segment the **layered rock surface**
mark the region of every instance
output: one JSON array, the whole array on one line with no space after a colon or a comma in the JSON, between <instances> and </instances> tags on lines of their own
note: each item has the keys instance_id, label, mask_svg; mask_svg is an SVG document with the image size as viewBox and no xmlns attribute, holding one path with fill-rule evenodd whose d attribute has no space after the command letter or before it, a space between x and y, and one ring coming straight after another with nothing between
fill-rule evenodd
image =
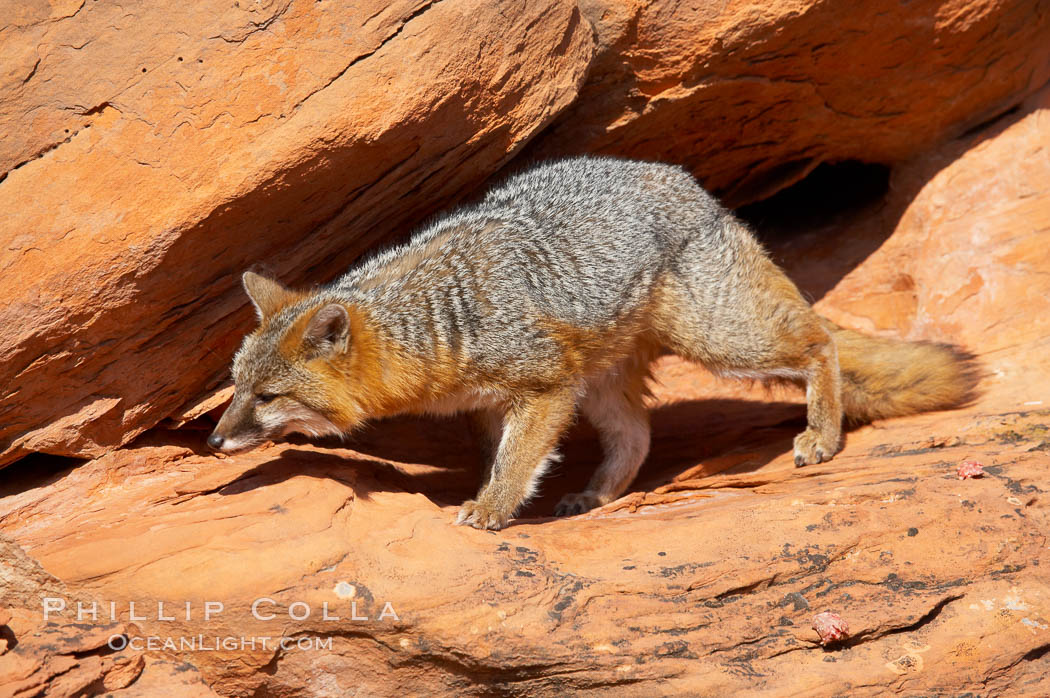
<instances>
[{"instance_id":1,"label":"layered rock surface","mask_svg":"<svg viewBox=\"0 0 1050 698\"><path fill-rule=\"evenodd\" d=\"M202 450L206 416L175 431L153 430L131 445L74 469L46 476L33 464L9 467L0 506L0 529L74 592L117 603L134 637L291 638L304 646L145 653L192 663L215 691L228 695L460 694L559 695L574 690L623 695L974 693L994 695L1050 694L1050 512L1048 498L1050 316L1040 311L1050 290L1050 118L1050 92L1043 91L1012 115L893 171L885 196L806 234L766 230L774 254L832 320L878 334L959 342L979 356L985 373L982 396L965 409L875 423L849 432L845 450L829 463L796 470L791 461L791 438L804 424L800 396L715 380L694 365L665 357L657 370L653 453L630 494L601 510L563 521L548 517L561 494L579 489L600 457L594 432L580 424L565 443L565 460L524 515L502 532L484 532L450 525L458 503L473 493L478 473L463 423L397 420L377 425L339 449L284 443L222 460ZM810 623L826 609L846 619L851 637L822 649ZM955 467L968 458L985 464L985 477L959 481ZM191 618L158 619L190 601ZM204 619L207 601L223 602L223 611ZM131 623L127 604L134 600L145 619Z\"/></svg>"},{"instance_id":2,"label":"layered rock surface","mask_svg":"<svg viewBox=\"0 0 1050 698\"><path fill-rule=\"evenodd\" d=\"M1017 103L1019 96L1044 85L1050 76L1050 10L1038 3L1016 0L827 3L807 2L658 2L587 0L580 7L596 28L598 55L579 97L535 144L536 156L597 151L685 164L732 207L761 198L806 175L821 163L855 159L890 164L906 161L948 136L958 135Z\"/></svg>"},{"instance_id":3,"label":"layered rock surface","mask_svg":"<svg viewBox=\"0 0 1050 698\"><path fill-rule=\"evenodd\" d=\"M80 592L76 592L45 571L16 545L0 536L0 586L4 607L0 612L0 685L4 695L19 698L41 695L78 696L117 692L127 696L161 694L189 698L215 696L192 665L146 654L127 648L127 626L115 618L106 621L106 606ZM56 610L44 613L45 603L50 610L63 605L74 611L74 617L65 617ZM75 611L84 611L83 622L77 622Z\"/></svg>"},{"instance_id":4,"label":"layered rock surface","mask_svg":"<svg viewBox=\"0 0 1050 698\"><path fill-rule=\"evenodd\" d=\"M733 203L763 197L826 160L853 158L894 164L1009 107L1050 77L1047 7L1018 0L945 0L890 4L871 0L842 6L813 2L653 3L551 0L535 3L473 3L466 0L334 3L281 1L126 5L66 0L12 4L0 32L0 210L4 210L0 285L0 466L33 452L92 458L120 445L208 393L225 378L230 353L251 319L236 279L242 269L260 262L292 284L325 282L378 240L398 235L425 215L501 170L530 139L541 137L527 157L593 150L682 162Z\"/></svg>"},{"instance_id":5,"label":"layered rock surface","mask_svg":"<svg viewBox=\"0 0 1050 698\"><path fill-rule=\"evenodd\" d=\"M232 350L250 319L238 281L241 270L259 263L294 283L326 281L382 236L396 233L453 195L476 186L575 98L592 52L591 33L572 3L373 2L280 2L145 4L133 11L111 2L22 6L3 33L4 49L18 59L8 63L5 89L0 209L7 213L0 270L0 385L0 464L34 452L95 457L161 420L225 376Z\"/></svg>"}]
</instances>

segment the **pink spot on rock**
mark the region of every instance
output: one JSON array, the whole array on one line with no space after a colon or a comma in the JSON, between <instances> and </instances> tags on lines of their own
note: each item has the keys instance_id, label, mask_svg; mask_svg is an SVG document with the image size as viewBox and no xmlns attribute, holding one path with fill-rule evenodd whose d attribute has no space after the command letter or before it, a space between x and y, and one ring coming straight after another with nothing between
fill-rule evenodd
<instances>
[{"instance_id":1,"label":"pink spot on rock","mask_svg":"<svg viewBox=\"0 0 1050 698\"><path fill-rule=\"evenodd\" d=\"M978 462L973 460L966 460L961 463L957 470L957 475L960 480L982 477L984 474L983 466Z\"/></svg>"},{"instance_id":2,"label":"pink spot on rock","mask_svg":"<svg viewBox=\"0 0 1050 698\"><path fill-rule=\"evenodd\" d=\"M816 615L813 620L813 628L817 633L820 638L820 645L825 646L831 643L839 641L848 637L849 633L848 625L844 619L837 614L830 612L823 612Z\"/></svg>"}]
</instances>

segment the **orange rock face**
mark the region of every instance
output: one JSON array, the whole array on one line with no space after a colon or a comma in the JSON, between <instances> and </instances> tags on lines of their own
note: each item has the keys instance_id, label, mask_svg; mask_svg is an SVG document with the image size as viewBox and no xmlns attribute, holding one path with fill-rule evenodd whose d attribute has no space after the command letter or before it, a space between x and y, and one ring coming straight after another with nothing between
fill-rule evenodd
<instances>
[{"instance_id":1,"label":"orange rock face","mask_svg":"<svg viewBox=\"0 0 1050 698\"><path fill-rule=\"evenodd\" d=\"M332 277L380 237L397 233L448 198L478 185L575 98L592 52L591 33L572 3L557 0L508 6L460 2L293 3L279 0L265 3L146 5L133 12L109 3L54 3L22 7L5 34L5 85L0 147L0 210L5 211L0 281L0 464L32 452L91 457L127 441L225 378L231 353L251 319L237 281L242 270L259 262L290 281L315 283Z\"/></svg>"},{"instance_id":2,"label":"orange rock face","mask_svg":"<svg viewBox=\"0 0 1050 698\"><path fill-rule=\"evenodd\" d=\"M905 3L721 2L652 3L635 0L585 0L580 7L596 28L599 53L578 99L539 140L534 150L536 156L597 151L685 164L732 206L762 198L801 178L822 162L853 160L891 164L908 160L948 136L955 136L1017 103L1022 96L1050 80L1050 12L1030 0L925 0Z\"/></svg>"},{"instance_id":3,"label":"orange rock face","mask_svg":"<svg viewBox=\"0 0 1050 698\"><path fill-rule=\"evenodd\" d=\"M565 442L565 460L527 512L502 532L483 532L451 525L458 503L473 492L478 475L465 426L457 421L394 420L362 433L341 449L282 443L221 460L202 451L205 417L176 431L153 430L130 446L52 477L28 467L11 467L0 509L0 529L74 592L118 604L118 620L142 641L205 637L210 649L177 646L167 654L194 665L212 689L224 695L372 694L376 695L493 693L547 695L578 691L623 695L974 693L997 695L1050 694L1050 562L1047 469L1050 438L1046 351L1050 317L1039 310L1050 289L1050 157L1050 91L1024 103L1018 113L893 171L886 197L804 235L768 232L771 248L829 318L871 332L958 342L977 354L986 373L981 397L964 409L876 423L849 431L845 449L831 462L799 469L792 466L791 439L804 419L800 396L720 381L671 356L657 370L653 452L631 494L589 515L559 520L549 516L558 497L580 486L600 457L594 433L581 424ZM813 616L830 609L848 622L850 637L821 648ZM955 469L970 458L984 464L984 477L959 481ZM243 643L231 650L213 644L228 636ZM130 601L142 619L131 622Z\"/></svg>"},{"instance_id":4,"label":"orange rock face","mask_svg":"<svg viewBox=\"0 0 1050 698\"><path fill-rule=\"evenodd\" d=\"M544 0L534 3L372 2L118 4L57 0L11 5L0 30L0 234L0 466L0 598L0 695L530 695L927 694L1050 695L1050 509L1048 503L1050 349L1050 89L1050 12L1040 3L1011 0L821 3L811 1L687 3ZM848 432L845 450L829 463L795 469L790 441L805 421L801 395L719 380L674 356L658 363L652 455L628 496L581 517L553 519L554 502L581 487L601 457L595 433L579 424L564 442L565 460L519 519L498 533L452 526L457 505L475 491L480 470L464 423L405 419L380 423L343 444L282 443L221 460L202 448L233 350L252 320L236 277L257 262L294 284L326 281L366 250L530 157L597 151L682 162L733 204L763 199L829 161L856 160L893 166L884 193L830 215L849 181L804 200L794 188L749 210L772 252L828 318L868 333L957 343L979 356L982 395L962 409L870 424ZM848 634L824 645L812 622L829 611L848 623ZM981 462L983 476L959 479L960 463ZM34 453L95 459L74 469L66 462ZM65 601L64 609L44 619L45 598ZM99 618L77 617L77 604L99 606Z\"/></svg>"},{"instance_id":5,"label":"orange rock face","mask_svg":"<svg viewBox=\"0 0 1050 698\"><path fill-rule=\"evenodd\" d=\"M99 456L203 397L226 377L229 356L251 319L235 278L244 268L260 263L293 284L325 282L378 241L406 232L410 225L503 168L530 139L540 138L527 157L591 150L683 162L731 203L761 198L825 161L851 158L895 164L1008 108L1050 77L1049 15L1042 4L1023 0L930 0L898 4L786 2L675 3L545 0L537 3L415 2L262 2L147 4L130 11L120 4L58 0L13 4L0 31L0 210L4 210L0 275L0 466L33 452L80 457Z\"/></svg>"},{"instance_id":6,"label":"orange rock face","mask_svg":"<svg viewBox=\"0 0 1050 698\"><path fill-rule=\"evenodd\" d=\"M13 543L0 536L0 558L5 562L0 582L5 609L0 610L0 686L5 696L25 697L42 695L77 696L119 692L123 695L149 695L149 687L163 690L165 695L189 698L215 696L191 665L144 654L126 647L128 626L116 620L107 622L105 606L81 593L72 591L59 580L50 575ZM58 610L61 605L69 609L69 616ZM79 622L75 616L78 612L84 613Z\"/></svg>"}]
</instances>

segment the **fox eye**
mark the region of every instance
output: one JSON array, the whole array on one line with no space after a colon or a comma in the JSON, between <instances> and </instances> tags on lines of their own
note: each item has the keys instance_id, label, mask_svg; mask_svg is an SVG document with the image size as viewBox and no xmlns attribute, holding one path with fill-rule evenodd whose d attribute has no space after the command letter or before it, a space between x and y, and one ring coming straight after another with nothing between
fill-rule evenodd
<instances>
[{"instance_id":1,"label":"fox eye","mask_svg":"<svg viewBox=\"0 0 1050 698\"><path fill-rule=\"evenodd\" d=\"M259 402L264 404L272 401L279 396L274 393L264 393L257 394L256 398Z\"/></svg>"}]
</instances>

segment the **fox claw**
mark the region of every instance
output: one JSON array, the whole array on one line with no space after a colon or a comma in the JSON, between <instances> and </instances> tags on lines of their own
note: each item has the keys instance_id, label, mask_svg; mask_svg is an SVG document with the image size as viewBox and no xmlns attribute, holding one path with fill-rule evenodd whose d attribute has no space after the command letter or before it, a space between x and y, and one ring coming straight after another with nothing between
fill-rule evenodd
<instances>
[{"instance_id":1,"label":"fox claw","mask_svg":"<svg viewBox=\"0 0 1050 698\"><path fill-rule=\"evenodd\" d=\"M491 506L474 500L467 500L461 507L456 519L457 525L467 525L482 530L498 530L503 528L507 525L509 517Z\"/></svg>"},{"instance_id":2,"label":"fox claw","mask_svg":"<svg viewBox=\"0 0 1050 698\"><path fill-rule=\"evenodd\" d=\"M796 466L811 465L831 460L835 453L836 449L820 443L820 433L808 428L794 439L794 462Z\"/></svg>"},{"instance_id":3,"label":"fox claw","mask_svg":"<svg viewBox=\"0 0 1050 698\"><path fill-rule=\"evenodd\" d=\"M555 507L555 516L561 517L582 514L592 509L602 505L602 503L597 495L586 492L581 493L573 493L565 495Z\"/></svg>"}]
</instances>

